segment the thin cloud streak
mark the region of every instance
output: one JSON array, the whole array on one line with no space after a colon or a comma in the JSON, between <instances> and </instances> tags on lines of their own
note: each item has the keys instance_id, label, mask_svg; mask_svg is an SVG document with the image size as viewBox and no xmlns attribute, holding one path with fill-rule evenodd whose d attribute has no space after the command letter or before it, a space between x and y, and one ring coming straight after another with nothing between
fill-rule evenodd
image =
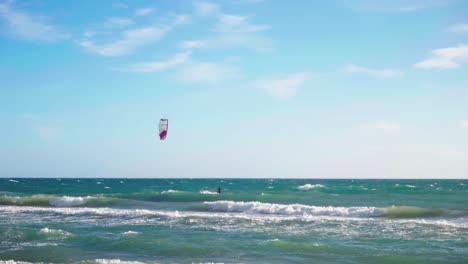
<instances>
[{"instance_id":1,"label":"thin cloud streak","mask_svg":"<svg viewBox=\"0 0 468 264\"><path fill-rule=\"evenodd\" d=\"M198 62L190 64L184 68L178 73L177 78L178 81L189 83L218 83L227 80L234 79L240 76L239 70L236 68L230 65L222 63L202 62Z\"/></svg>"},{"instance_id":2,"label":"thin cloud streak","mask_svg":"<svg viewBox=\"0 0 468 264\"><path fill-rule=\"evenodd\" d=\"M271 95L278 98L283 99L288 99L296 95L300 86L301 86L311 77L310 73L304 72L299 73L291 74L284 78L274 79L266 79L258 80L254 82L254 86L258 88L267 91Z\"/></svg>"},{"instance_id":3,"label":"thin cloud streak","mask_svg":"<svg viewBox=\"0 0 468 264\"><path fill-rule=\"evenodd\" d=\"M419 62L414 65L415 68L424 69L452 69L457 68L468 61L468 46L464 45L458 45L458 46L446 48L436 49L431 51L432 57Z\"/></svg>"},{"instance_id":4,"label":"thin cloud streak","mask_svg":"<svg viewBox=\"0 0 468 264\"><path fill-rule=\"evenodd\" d=\"M0 3L0 16L5 22L7 29L12 35L25 40L35 42L55 42L71 38L71 34L63 32L56 26L52 24L44 18L32 15L14 8L12 6L11 2L6 2L4 3Z\"/></svg>"},{"instance_id":5,"label":"thin cloud streak","mask_svg":"<svg viewBox=\"0 0 468 264\"><path fill-rule=\"evenodd\" d=\"M178 45L185 48L199 48L218 49L241 48L264 52L268 52L272 50L271 40L261 34L272 27L268 25L260 25L249 23L249 17L224 14L221 14L218 19L218 23L215 25L214 30L215 36L210 38L200 39L195 39L183 41Z\"/></svg>"},{"instance_id":6,"label":"thin cloud streak","mask_svg":"<svg viewBox=\"0 0 468 264\"><path fill-rule=\"evenodd\" d=\"M344 69L345 72L349 74L362 74L367 75L372 77L385 78L394 78L403 75L401 71L393 69L376 69L363 67L351 64L347 65Z\"/></svg>"},{"instance_id":7,"label":"thin cloud streak","mask_svg":"<svg viewBox=\"0 0 468 264\"><path fill-rule=\"evenodd\" d=\"M140 63L133 65L129 67L128 68L129 71L140 72L157 72L172 68L186 63L188 62L190 54L190 52L184 52L182 53L176 54L174 57L165 61L148 62Z\"/></svg>"}]
</instances>

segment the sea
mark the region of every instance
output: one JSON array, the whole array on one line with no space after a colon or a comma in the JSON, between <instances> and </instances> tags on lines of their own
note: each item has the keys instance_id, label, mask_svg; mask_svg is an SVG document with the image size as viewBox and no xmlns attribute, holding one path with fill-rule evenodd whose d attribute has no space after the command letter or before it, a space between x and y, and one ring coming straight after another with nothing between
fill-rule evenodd
<instances>
[{"instance_id":1,"label":"sea","mask_svg":"<svg viewBox=\"0 0 468 264\"><path fill-rule=\"evenodd\" d=\"M87 178L74 179L0 178L0 264L31 263L114 263L118 264L169 263L468 263L468 180L388 180L368 179L362 180L340 179L94 179Z\"/></svg>"}]
</instances>

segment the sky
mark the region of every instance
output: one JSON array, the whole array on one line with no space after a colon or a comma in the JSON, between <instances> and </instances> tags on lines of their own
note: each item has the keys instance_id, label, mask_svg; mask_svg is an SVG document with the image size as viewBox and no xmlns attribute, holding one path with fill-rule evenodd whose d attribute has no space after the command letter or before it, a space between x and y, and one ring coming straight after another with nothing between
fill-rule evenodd
<instances>
[{"instance_id":1,"label":"sky","mask_svg":"<svg viewBox=\"0 0 468 264\"><path fill-rule=\"evenodd\" d=\"M333 1L227 0L221 1L175 0L121 1L0 0L0 177L135 177L234 178L468 178L468 0L339 0ZM169 118L168 137L162 142L158 137L159 118Z\"/></svg>"}]
</instances>

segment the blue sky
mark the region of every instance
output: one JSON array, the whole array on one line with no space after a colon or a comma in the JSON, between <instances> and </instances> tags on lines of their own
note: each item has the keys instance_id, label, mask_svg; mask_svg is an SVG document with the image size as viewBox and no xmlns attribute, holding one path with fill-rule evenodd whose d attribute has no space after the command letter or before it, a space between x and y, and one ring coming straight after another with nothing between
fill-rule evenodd
<instances>
[{"instance_id":1,"label":"blue sky","mask_svg":"<svg viewBox=\"0 0 468 264\"><path fill-rule=\"evenodd\" d=\"M44 1L0 1L0 177L264 177L307 178L468 178L468 2L460 0L397 0L278 1L274 0L176 1L163 0L143 1ZM159 141L157 132L159 118L169 118L169 132L166 141Z\"/></svg>"}]
</instances>

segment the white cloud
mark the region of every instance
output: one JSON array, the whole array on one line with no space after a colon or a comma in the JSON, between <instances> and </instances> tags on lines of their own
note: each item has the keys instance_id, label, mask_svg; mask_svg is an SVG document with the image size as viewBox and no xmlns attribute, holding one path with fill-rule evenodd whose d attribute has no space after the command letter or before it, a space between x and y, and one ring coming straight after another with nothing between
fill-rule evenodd
<instances>
[{"instance_id":1,"label":"white cloud","mask_svg":"<svg viewBox=\"0 0 468 264\"><path fill-rule=\"evenodd\" d=\"M184 64L189 60L190 52L184 52L182 53L176 54L174 57L165 61L151 62L146 62L133 65L128 68L128 70L132 71L141 72L156 72L164 70L178 66Z\"/></svg>"},{"instance_id":2,"label":"white cloud","mask_svg":"<svg viewBox=\"0 0 468 264\"><path fill-rule=\"evenodd\" d=\"M57 26L53 25L42 16L35 16L13 8L10 1L6 2L0 4L0 16L6 23L7 28L11 34L28 41L47 42L54 42L70 38L70 34L62 32Z\"/></svg>"},{"instance_id":3,"label":"white cloud","mask_svg":"<svg viewBox=\"0 0 468 264\"><path fill-rule=\"evenodd\" d=\"M136 15L139 16L145 16L153 12L153 9L151 8L139 8L141 9L137 9L135 12Z\"/></svg>"},{"instance_id":4,"label":"white cloud","mask_svg":"<svg viewBox=\"0 0 468 264\"><path fill-rule=\"evenodd\" d=\"M400 130L400 124L396 122L383 121L379 121L377 122L363 125L360 127L365 129L372 130L377 130L385 132L396 132Z\"/></svg>"},{"instance_id":5,"label":"white cloud","mask_svg":"<svg viewBox=\"0 0 468 264\"><path fill-rule=\"evenodd\" d=\"M83 34L84 37L91 37L95 35L97 33L93 31L85 31Z\"/></svg>"},{"instance_id":6,"label":"white cloud","mask_svg":"<svg viewBox=\"0 0 468 264\"><path fill-rule=\"evenodd\" d=\"M179 46L182 48L190 49L195 48L202 48L207 46L208 44L207 42L198 40L195 40L191 41L185 41L181 42Z\"/></svg>"},{"instance_id":7,"label":"white cloud","mask_svg":"<svg viewBox=\"0 0 468 264\"><path fill-rule=\"evenodd\" d=\"M91 52L104 56L120 56L132 53L136 49L155 42L162 38L175 27L184 23L188 20L187 16L171 14L160 19L164 24L151 24L137 28L129 29L118 29L113 31L105 30L100 34L96 34L100 31L89 30L85 32L92 32L92 34L85 34L83 39L77 42L77 44ZM124 25L127 24L126 20L115 19L110 21L116 24ZM109 21L109 20L101 26L105 28ZM114 37L118 34L118 38Z\"/></svg>"},{"instance_id":8,"label":"white cloud","mask_svg":"<svg viewBox=\"0 0 468 264\"><path fill-rule=\"evenodd\" d=\"M106 20L104 24L104 27L109 28L116 28L129 26L129 25L133 24L133 21L127 18L119 17L111 17Z\"/></svg>"},{"instance_id":9,"label":"white cloud","mask_svg":"<svg viewBox=\"0 0 468 264\"><path fill-rule=\"evenodd\" d=\"M458 24L451 26L449 29L449 31L459 33L468 33L468 24Z\"/></svg>"},{"instance_id":10,"label":"white cloud","mask_svg":"<svg viewBox=\"0 0 468 264\"><path fill-rule=\"evenodd\" d=\"M195 11L197 15L204 16L217 12L219 10L219 6L215 4L208 2L196 2L194 3L195 7Z\"/></svg>"},{"instance_id":11,"label":"white cloud","mask_svg":"<svg viewBox=\"0 0 468 264\"><path fill-rule=\"evenodd\" d=\"M363 74L374 77L383 78L392 78L400 76L403 74L401 71L393 69L375 69L363 67L350 64L352 65L347 65L344 69L345 72L351 74Z\"/></svg>"},{"instance_id":12,"label":"white cloud","mask_svg":"<svg viewBox=\"0 0 468 264\"><path fill-rule=\"evenodd\" d=\"M369 11L397 12L413 12L425 9L443 6L449 4L453 0L387 0L383 1L367 0L359 0L351 3L356 4L357 8Z\"/></svg>"},{"instance_id":13,"label":"white cloud","mask_svg":"<svg viewBox=\"0 0 468 264\"><path fill-rule=\"evenodd\" d=\"M31 113L23 113L19 115L18 114L18 118L25 120L33 120L35 117L35 115Z\"/></svg>"},{"instance_id":14,"label":"white cloud","mask_svg":"<svg viewBox=\"0 0 468 264\"><path fill-rule=\"evenodd\" d=\"M260 33L271 28L267 25L258 25L250 23L248 17L223 14L219 16L219 20L214 28L215 36L210 38L185 41L180 44L181 47L199 48L242 48L260 51L271 51L271 40Z\"/></svg>"},{"instance_id":15,"label":"white cloud","mask_svg":"<svg viewBox=\"0 0 468 264\"><path fill-rule=\"evenodd\" d=\"M101 45L97 44L93 41L89 40L85 40L78 43L81 46L94 53L104 56L119 56L124 55L130 53L137 48L156 41L160 39L169 31L169 27L164 27L160 28L156 27L144 27L146 28L141 28L125 31L121 34L123 35L121 39L110 43Z\"/></svg>"},{"instance_id":16,"label":"white cloud","mask_svg":"<svg viewBox=\"0 0 468 264\"><path fill-rule=\"evenodd\" d=\"M468 128L468 120L461 120L463 121L459 121L461 122L459 123L461 127L465 127Z\"/></svg>"},{"instance_id":17,"label":"white cloud","mask_svg":"<svg viewBox=\"0 0 468 264\"><path fill-rule=\"evenodd\" d=\"M120 9L127 9L128 7L128 5L123 3L113 3L112 6L113 8Z\"/></svg>"},{"instance_id":18,"label":"white cloud","mask_svg":"<svg viewBox=\"0 0 468 264\"><path fill-rule=\"evenodd\" d=\"M193 63L189 65L183 69L179 72L176 78L180 81L184 82L203 83L215 83L234 78L238 77L239 73L237 69L229 65L220 63L199 62L197 63Z\"/></svg>"},{"instance_id":19,"label":"white cloud","mask_svg":"<svg viewBox=\"0 0 468 264\"><path fill-rule=\"evenodd\" d=\"M63 131L61 128L55 127L43 126L37 128L37 132L39 137L45 140L51 140L56 139L62 136L63 135Z\"/></svg>"},{"instance_id":20,"label":"white cloud","mask_svg":"<svg viewBox=\"0 0 468 264\"><path fill-rule=\"evenodd\" d=\"M270 93L271 95L279 98L286 99L295 96L299 87L304 84L306 80L310 78L310 74L305 72L299 73L291 74L284 78L278 79L258 80L253 84L258 88L263 89Z\"/></svg>"},{"instance_id":21,"label":"white cloud","mask_svg":"<svg viewBox=\"0 0 468 264\"><path fill-rule=\"evenodd\" d=\"M188 23L189 19L189 16L185 15L177 15L176 17L175 15L175 20L174 24L176 25L180 25Z\"/></svg>"},{"instance_id":22,"label":"white cloud","mask_svg":"<svg viewBox=\"0 0 468 264\"><path fill-rule=\"evenodd\" d=\"M425 60L419 62L414 65L414 67L422 69L446 69L457 68L462 64L468 62L468 46L464 45L459 45L455 47L436 49L431 51L432 57Z\"/></svg>"}]
</instances>

